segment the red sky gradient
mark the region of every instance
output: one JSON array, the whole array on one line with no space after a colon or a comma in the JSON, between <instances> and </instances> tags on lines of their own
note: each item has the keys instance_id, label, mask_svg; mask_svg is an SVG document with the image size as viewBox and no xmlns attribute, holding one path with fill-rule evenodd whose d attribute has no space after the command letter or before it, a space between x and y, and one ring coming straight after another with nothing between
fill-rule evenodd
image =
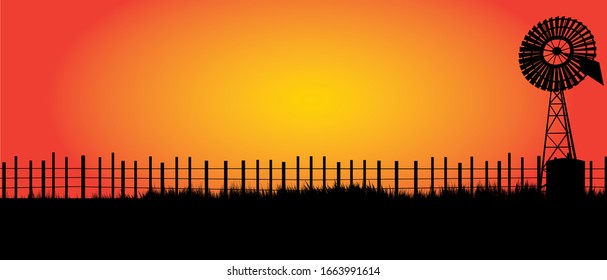
<instances>
[{"instance_id":1,"label":"red sky gradient","mask_svg":"<svg viewBox=\"0 0 607 280\"><path fill-rule=\"evenodd\" d=\"M53 0L3 0L1 19L1 160L11 162L13 156L36 160L49 159L53 150L59 157L87 155L92 159L115 152L120 159L145 161L149 155L171 162L171 158L192 156L196 161L255 160L293 161L296 156L327 156L331 162L352 160L401 160L406 167L416 160L427 167L430 157L448 156L452 162L467 161L469 156L491 161L504 160L509 151L515 159L525 156L532 166L542 149L549 95L527 83L518 66L518 48L526 32L539 21L554 16L571 16L586 24L596 38L598 60L607 72L607 26L605 1L452 1L442 0L420 1L221 1ZM566 94L578 157L600 163L607 152L606 122L607 89L589 78Z\"/></svg>"}]
</instances>

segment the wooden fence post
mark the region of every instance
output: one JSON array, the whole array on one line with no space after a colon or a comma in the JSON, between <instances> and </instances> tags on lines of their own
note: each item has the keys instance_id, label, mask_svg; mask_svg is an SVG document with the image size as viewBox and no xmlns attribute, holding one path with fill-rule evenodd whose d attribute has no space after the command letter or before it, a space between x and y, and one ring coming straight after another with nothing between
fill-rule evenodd
<instances>
[{"instance_id":1,"label":"wooden fence post","mask_svg":"<svg viewBox=\"0 0 607 280\"><path fill-rule=\"evenodd\" d=\"M322 183L323 187L323 191L326 190L326 156L323 156L323 170L322 168L323 172L322 170L323 176Z\"/></svg>"},{"instance_id":2,"label":"wooden fence post","mask_svg":"<svg viewBox=\"0 0 607 280\"><path fill-rule=\"evenodd\" d=\"M41 163L41 198L44 199L46 195L46 167L45 160L42 160Z\"/></svg>"},{"instance_id":3,"label":"wooden fence post","mask_svg":"<svg viewBox=\"0 0 607 280\"><path fill-rule=\"evenodd\" d=\"M310 164L309 165L309 185L312 190L314 186L313 177L313 156L310 156L309 159Z\"/></svg>"},{"instance_id":4,"label":"wooden fence post","mask_svg":"<svg viewBox=\"0 0 607 280\"><path fill-rule=\"evenodd\" d=\"M178 195L179 193L179 170L178 157L175 157L175 165L174 169L175 175L175 194Z\"/></svg>"},{"instance_id":5,"label":"wooden fence post","mask_svg":"<svg viewBox=\"0 0 607 280\"><path fill-rule=\"evenodd\" d=\"M188 193L191 194L192 192L192 158L190 157L188 157Z\"/></svg>"},{"instance_id":6,"label":"wooden fence post","mask_svg":"<svg viewBox=\"0 0 607 280\"><path fill-rule=\"evenodd\" d=\"M460 162L458 162L458 192L462 192L463 188L462 177L462 163Z\"/></svg>"},{"instance_id":7,"label":"wooden fence post","mask_svg":"<svg viewBox=\"0 0 607 280\"><path fill-rule=\"evenodd\" d=\"M86 197L86 163L85 156L83 155L81 155L81 199L85 199Z\"/></svg>"},{"instance_id":8,"label":"wooden fence post","mask_svg":"<svg viewBox=\"0 0 607 280\"><path fill-rule=\"evenodd\" d=\"M377 162L377 190L380 191L381 191L381 162L379 159Z\"/></svg>"},{"instance_id":9,"label":"wooden fence post","mask_svg":"<svg viewBox=\"0 0 607 280\"><path fill-rule=\"evenodd\" d=\"M444 157L444 174L443 178L444 182L444 191L446 192L448 189L448 166L447 157Z\"/></svg>"},{"instance_id":10,"label":"wooden fence post","mask_svg":"<svg viewBox=\"0 0 607 280\"><path fill-rule=\"evenodd\" d=\"M55 161L56 159L55 152L52 152L51 165L51 198L54 199L55 197L55 190L56 186L55 181L55 168L56 166Z\"/></svg>"},{"instance_id":11,"label":"wooden fence post","mask_svg":"<svg viewBox=\"0 0 607 280\"><path fill-rule=\"evenodd\" d=\"M165 194L165 190L164 173L164 162L161 162L160 165L160 191L161 195L163 195Z\"/></svg>"},{"instance_id":12,"label":"wooden fence post","mask_svg":"<svg viewBox=\"0 0 607 280\"><path fill-rule=\"evenodd\" d=\"M341 164L338 160L336 170L337 183L336 181L337 188L341 187Z\"/></svg>"},{"instance_id":13,"label":"wooden fence post","mask_svg":"<svg viewBox=\"0 0 607 280\"><path fill-rule=\"evenodd\" d=\"M524 187L525 185L525 178L524 169L525 171L524 164L524 157L521 157L520 166L520 175L521 179L520 183L521 187Z\"/></svg>"},{"instance_id":14,"label":"wooden fence post","mask_svg":"<svg viewBox=\"0 0 607 280\"><path fill-rule=\"evenodd\" d=\"M363 160L363 176L362 174L363 185L362 183L363 188L366 188L366 182L367 184L366 179L367 181L366 175L366 171L367 167L366 160Z\"/></svg>"},{"instance_id":15,"label":"wooden fence post","mask_svg":"<svg viewBox=\"0 0 607 280\"><path fill-rule=\"evenodd\" d=\"M489 162L487 161L485 161L485 190L488 190L489 188Z\"/></svg>"},{"instance_id":16,"label":"wooden fence post","mask_svg":"<svg viewBox=\"0 0 607 280\"><path fill-rule=\"evenodd\" d=\"M418 173L418 161L414 161L414 196L418 196L418 178L419 180ZM432 190L433 192L433 189Z\"/></svg>"},{"instance_id":17,"label":"wooden fence post","mask_svg":"<svg viewBox=\"0 0 607 280\"><path fill-rule=\"evenodd\" d=\"M593 191L593 161L589 161L589 193L592 193Z\"/></svg>"},{"instance_id":18,"label":"wooden fence post","mask_svg":"<svg viewBox=\"0 0 607 280\"><path fill-rule=\"evenodd\" d=\"M353 172L354 174L354 167L353 167L354 165L353 160L350 160L350 172L349 176L350 180L350 186L351 188L354 184L354 180L353 176L354 178Z\"/></svg>"},{"instance_id":19,"label":"wooden fence post","mask_svg":"<svg viewBox=\"0 0 607 280\"><path fill-rule=\"evenodd\" d=\"M204 189L205 197L208 197L209 195L209 164L208 160L205 160L204 165Z\"/></svg>"},{"instance_id":20,"label":"wooden fence post","mask_svg":"<svg viewBox=\"0 0 607 280\"><path fill-rule=\"evenodd\" d=\"M395 161L394 174L395 172L395 197L398 197L399 191L399 177L398 179L399 162L397 161Z\"/></svg>"},{"instance_id":21,"label":"wooden fence post","mask_svg":"<svg viewBox=\"0 0 607 280\"><path fill-rule=\"evenodd\" d=\"M122 159L121 164L121 199L124 199L125 197L125 172L126 174L125 167L125 161L123 160Z\"/></svg>"},{"instance_id":22,"label":"wooden fence post","mask_svg":"<svg viewBox=\"0 0 607 280\"><path fill-rule=\"evenodd\" d=\"M98 157L98 198L102 198L102 157Z\"/></svg>"},{"instance_id":23,"label":"wooden fence post","mask_svg":"<svg viewBox=\"0 0 607 280\"><path fill-rule=\"evenodd\" d=\"M6 190L7 186L6 179L6 162L2 162L2 199L6 199Z\"/></svg>"},{"instance_id":24,"label":"wooden fence post","mask_svg":"<svg viewBox=\"0 0 607 280\"><path fill-rule=\"evenodd\" d=\"M502 178L501 171L501 161L497 161L497 183L498 193L500 196L502 192L502 188L501 179Z\"/></svg>"},{"instance_id":25,"label":"wooden fence post","mask_svg":"<svg viewBox=\"0 0 607 280\"><path fill-rule=\"evenodd\" d=\"M260 170L259 160L256 160L256 189L257 195L259 195L260 189L260 180L259 176Z\"/></svg>"},{"instance_id":26,"label":"wooden fence post","mask_svg":"<svg viewBox=\"0 0 607 280\"><path fill-rule=\"evenodd\" d=\"M138 182L137 184L138 178L138 168L137 161L134 161L133 174L133 196L136 200L138 197L138 192L137 187L138 189Z\"/></svg>"},{"instance_id":27,"label":"wooden fence post","mask_svg":"<svg viewBox=\"0 0 607 280\"><path fill-rule=\"evenodd\" d=\"M272 165L273 161L271 160L269 160L269 193L271 197L273 193L273 178Z\"/></svg>"},{"instance_id":28,"label":"wooden fence post","mask_svg":"<svg viewBox=\"0 0 607 280\"><path fill-rule=\"evenodd\" d=\"M18 197L18 180L19 176L18 169L18 157L16 156L14 156L14 168L13 166L14 172L14 198L17 199Z\"/></svg>"},{"instance_id":29,"label":"wooden fence post","mask_svg":"<svg viewBox=\"0 0 607 280\"><path fill-rule=\"evenodd\" d=\"M537 188L540 189L542 188L542 160L541 156L537 156Z\"/></svg>"},{"instance_id":30,"label":"wooden fence post","mask_svg":"<svg viewBox=\"0 0 607 280\"><path fill-rule=\"evenodd\" d=\"M224 184L223 189L224 195L228 195L228 160L224 161L224 175L223 182Z\"/></svg>"},{"instance_id":31,"label":"wooden fence post","mask_svg":"<svg viewBox=\"0 0 607 280\"><path fill-rule=\"evenodd\" d=\"M113 151L111 154L111 198L114 199L115 197L115 154Z\"/></svg>"},{"instance_id":32,"label":"wooden fence post","mask_svg":"<svg viewBox=\"0 0 607 280\"><path fill-rule=\"evenodd\" d=\"M431 157L431 165L430 170L431 168L430 175L430 194L433 195L435 194L435 179L434 168L435 170L434 161L434 157Z\"/></svg>"},{"instance_id":33,"label":"wooden fence post","mask_svg":"<svg viewBox=\"0 0 607 280\"><path fill-rule=\"evenodd\" d=\"M148 189L149 187L148 191L150 194L153 190L153 169L152 165L153 161L152 160L152 156L149 156L148 163L148 185L149 183Z\"/></svg>"},{"instance_id":34,"label":"wooden fence post","mask_svg":"<svg viewBox=\"0 0 607 280\"><path fill-rule=\"evenodd\" d=\"M299 194L300 188L300 157L298 156L296 156L296 190Z\"/></svg>"},{"instance_id":35,"label":"wooden fence post","mask_svg":"<svg viewBox=\"0 0 607 280\"><path fill-rule=\"evenodd\" d=\"M68 162L68 157L65 157L65 161L64 165L65 177L64 175L65 181L65 186L64 193L65 191L64 197L65 199L69 198L69 194L68 190L69 184L69 174L68 169L69 171Z\"/></svg>"},{"instance_id":36,"label":"wooden fence post","mask_svg":"<svg viewBox=\"0 0 607 280\"><path fill-rule=\"evenodd\" d=\"M33 193L33 161L31 160L29 160L29 198L32 199L34 194Z\"/></svg>"},{"instance_id":37,"label":"wooden fence post","mask_svg":"<svg viewBox=\"0 0 607 280\"><path fill-rule=\"evenodd\" d=\"M283 161L282 164L282 179L281 177L282 183L282 187L281 188L284 193L286 190L286 162Z\"/></svg>"},{"instance_id":38,"label":"wooden fence post","mask_svg":"<svg viewBox=\"0 0 607 280\"><path fill-rule=\"evenodd\" d=\"M472 155L470 158L470 191L471 195L474 195L474 158Z\"/></svg>"},{"instance_id":39,"label":"wooden fence post","mask_svg":"<svg viewBox=\"0 0 607 280\"><path fill-rule=\"evenodd\" d=\"M511 194L511 153L508 153L507 162L507 180L508 194Z\"/></svg>"},{"instance_id":40,"label":"wooden fence post","mask_svg":"<svg viewBox=\"0 0 607 280\"><path fill-rule=\"evenodd\" d=\"M245 160L242 160L241 163L241 191L243 195L245 194L246 190L246 181L245 183L246 177L246 171L245 173L246 168L246 164Z\"/></svg>"}]
</instances>

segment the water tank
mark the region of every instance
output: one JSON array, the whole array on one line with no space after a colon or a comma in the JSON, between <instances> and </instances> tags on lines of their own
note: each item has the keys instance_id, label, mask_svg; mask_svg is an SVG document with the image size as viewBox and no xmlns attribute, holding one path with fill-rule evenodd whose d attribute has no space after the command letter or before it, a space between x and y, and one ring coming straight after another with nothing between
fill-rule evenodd
<instances>
[{"instance_id":1,"label":"water tank","mask_svg":"<svg viewBox=\"0 0 607 280\"><path fill-rule=\"evenodd\" d=\"M564 199L574 199L583 197L585 194L585 161L569 158L561 158L559 159L554 159L546 162L546 193L549 198Z\"/></svg>"}]
</instances>

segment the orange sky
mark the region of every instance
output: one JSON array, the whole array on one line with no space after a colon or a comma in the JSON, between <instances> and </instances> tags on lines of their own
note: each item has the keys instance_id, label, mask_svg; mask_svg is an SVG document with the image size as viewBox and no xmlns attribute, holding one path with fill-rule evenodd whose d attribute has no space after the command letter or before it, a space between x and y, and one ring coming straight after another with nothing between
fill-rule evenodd
<instances>
[{"instance_id":1,"label":"orange sky","mask_svg":"<svg viewBox=\"0 0 607 280\"><path fill-rule=\"evenodd\" d=\"M217 1L57 0L53 1L7 0L2 1L2 50L1 159L10 162L15 155L25 159L49 159L53 150L60 156L108 156L114 151L120 159L145 161L149 155L168 161L177 156L215 162L249 160L293 161L296 156L327 156L331 162L352 160L401 160L404 167L416 160L427 166L430 156L466 162L469 156L491 161L504 160L509 151L514 158L527 157L530 165L542 151L549 94L530 85L520 72L517 51L526 32L539 21L554 16L571 16L585 23L596 37L597 61L607 65L607 24L603 1L511 1L322 1ZM607 153L607 135L604 131L607 89L588 78L566 94L578 157L601 163Z\"/></svg>"}]
</instances>

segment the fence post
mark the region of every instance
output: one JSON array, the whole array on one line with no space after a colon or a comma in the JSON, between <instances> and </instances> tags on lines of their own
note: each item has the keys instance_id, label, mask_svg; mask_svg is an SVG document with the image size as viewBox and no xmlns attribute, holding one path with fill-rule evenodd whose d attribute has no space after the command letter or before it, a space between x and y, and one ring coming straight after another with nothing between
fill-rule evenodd
<instances>
[{"instance_id":1,"label":"fence post","mask_svg":"<svg viewBox=\"0 0 607 280\"><path fill-rule=\"evenodd\" d=\"M431 157L431 167L430 190L430 194L433 195L435 194L435 183L434 168L434 157Z\"/></svg>"},{"instance_id":2,"label":"fence post","mask_svg":"<svg viewBox=\"0 0 607 280\"><path fill-rule=\"evenodd\" d=\"M296 156L296 190L299 194L300 188L300 157L298 156Z\"/></svg>"},{"instance_id":3,"label":"fence post","mask_svg":"<svg viewBox=\"0 0 607 280\"><path fill-rule=\"evenodd\" d=\"M133 174L133 189L134 191L133 196L135 199L138 198L137 182L138 180L138 168L137 161L134 161Z\"/></svg>"},{"instance_id":4,"label":"fence post","mask_svg":"<svg viewBox=\"0 0 607 280\"><path fill-rule=\"evenodd\" d=\"M125 197L125 172L126 174L125 167L125 162L123 159L121 162L121 199L124 199Z\"/></svg>"},{"instance_id":5,"label":"fence post","mask_svg":"<svg viewBox=\"0 0 607 280\"><path fill-rule=\"evenodd\" d=\"M283 161L282 164L282 176L281 180L282 186L281 188L283 192L286 191L286 162Z\"/></svg>"},{"instance_id":6,"label":"fence post","mask_svg":"<svg viewBox=\"0 0 607 280\"><path fill-rule=\"evenodd\" d=\"M246 184L245 180L246 176L245 172L246 166L245 160L242 160L241 165L241 191L244 196L246 190L245 188Z\"/></svg>"},{"instance_id":7,"label":"fence post","mask_svg":"<svg viewBox=\"0 0 607 280\"><path fill-rule=\"evenodd\" d=\"M537 185L538 189L541 189L542 187L542 169L541 171L542 165L542 160L541 156L537 156Z\"/></svg>"},{"instance_id":8,"label":"fence post","mask_svg":"<svg viewBox=\"0 0 607 280\"><path fill-rule=\"evenodd\" d=\"M367 166L366 164L366 160L363 160L363 185L362 183L363 188L366 188L366 166Z\"/></svg>"},{"instance_id":9,"label":"fence post","mask_svg":"<svg viewBox=\"0 0 607 280\"><path fill-rule=\"evenodd\" d=\"M114 199L115 197L115 154L113 151L111 154L111 198Z\"/></svg>"},{"instance_id":10,"label":"fence post","mask_svg":"<svg viewBox=\"0 0 607 280\"><path fill-rule=\"evenodd\" d=\"M380 191L381 191L381 162L379 159L377 162L377 190Z\"/></svg>"},{"instance_id":11,"label":"fence post","mask_svg":"<svg viewBox=\"0 0 607 280\"><path fill-rule=\"evenodd\" d=\"M228 160L224 161L224 175L223 182L224 184L223 189L224 195L228 195Z\"/></svg>"},{"instance_id":12,"label":"fence post","mask_svg":"<svg viewBox=\"0 0 607 280\"><path fill-rule=\"evenodd\" d=\"M353 164L354 166L353 160L350 160L350 175L349 173L350 181L350 186L351 188L354 184L354 180L353 178L354 174L353 176L354 171L353 171L354 169Z\"/></svg>"},{"instance_id":13,"label":"fence post","mask_svg":"<svg viewBox=\"0 0 607 280\"><path fill-rule=\"evenodd\" d=\"M160 191L161 195L164 195L165 193L164 170L164 162L161 162L160 165Z\"/></svg>"},{"instance_id":14,"label":"fence post","mask_svg":"<svg viewBox=\"0 0 607 280\"><path fill-rule=\"evenodd\" d=\"M395 166L394 170L395 174L395 197L398 197L399 191L399 176L398 178L399 162L397 161L395 161Z\"/></svg>"},{"instance_id":15,"label":"fence post","mask_svg":"<svg viewBox=\"0 0 607 280\"><path fill-rule=\"evenodd\" d=\"M458 192L461 192L463 190L462 177L462 163L460 162L458 162Z\"/></svg>"},{"instance_id":16,"label":"fence post","mask_svg":"<svg viewBox=\"0 0 607 280\"><path fill-rule=\"evenodd\" d=\"M86 163L85 156L83 155L81 155L81 199L85 199L86 197Z\"/></svg>"},{"instance_id":17,"label":"fence post","mask_svg":"<svg viewBox=\"0 0 607 280\"><path fill-rule=\"evenodd\" d=\"M323 185L323 191L326 190L326 156L323 156L323 168L322 166L323 173L322 171L323 175L322 183Z\"/></svg>"},{"instance_id":18,"label":"fence post","mask_svg":"<svg viewBox=\"0 0 607 280\"><path fill-rule=\"evenodd\" d=\"M485 161L485 190L488 190L489 188L489 162L487 161Z\"/></svg>"},{"instance_id":19,"label":"fence post","mask_svg":"<svg viewBox=\"0 0 607 280\"><path fill-rule=\"evenodd\" d=\"M191 194L192 190L192 160L191 156L189 157L188 158L188 193Z\"/></svg>"},{"instance_id":20,"label":"fence post","mask_svg":"<svg viewBox=\"0 0 607 280\"><path fill-rule=\"evenodd\" d=\"M33 161L31 160L29 160L29 198L32 199L33 197Z\"/></svg>"},{"instance_id":21,"label":"fence post","mask_svg":"<svg viewBox=\"0 0 607 280\"><path fill-rule=\"evenodd\" d=\"M341 162L338 161L337 163L337 167L336 171L337 183L336 181L337 188L341 187Z\"/></svg>"},{"instance_id":22,"label":"fence post","mask_svg":"<svg viewBox=\"0 0 607 280\"><path fill-rule=\"evenodd\" d=\"M102 157L98 157L98 198L102 198Z\"/></svg>"},{"instance_id":23,"label":"fence post","mask_svg":"<svg viewBox=\"0 0 607 280\"><path fill-rule=\"evenodd\" d=\"M444 157L444 174L443 178L444 182L444 191L446 192L448 189L448 167L447 157Z\"/></svg>"},{"instance_id":24,"label":"fence post","mask_svg":"<svg viewBox=\"0 0 607 280\"><path fill-rule=\"evenodd\" d=\"M152 160L152 156L149 156L148 165L148 181L149 187L148 191L150 194L153 190L153 177Z\"/></svg>"},{"instance_id":25,"label":"fence post","mask_svg":"<svg viewBox=\"0 0 607 280\"><path fill-rule=\"evenodd\" d=\"M525 182L524 178L525 180L524 169L524 157L521 157L521 162L520 171L521 183L520 181L521 187L523 187L525 186Z\"/></svg>"},{"instance_id":26,"label":"fence post","mask_svg":"<svg viewBox=\"0 0 607 280\"><path fill-rule=\"evenodd\" d=\"M13 166L14 172L14 198L17 199L18 197L18 176L19 178L18 169L18 157L16 156L14 156L14 168Z\"/></svg>"},{"instance_id":27,"label":"fence post","mask_svg":"<svg viewBox=\"0 0 607 280\"><path fill-rule=\"evenodd\" d=\"M511 192L511 153L508 153L507 162L507 180L508 194L512 193Z\"/></svg>"},{"instance_id":28,"label":"fence post","mask_svg":"<svg viewBox=\"0 0 607 280\"><path fill-rule=\"evenodd\" d=\"M51 198L54 199L55 197L55 186L56 188L55 181L55 161L56 155L55 157L55 152L52 152L51 165Z\"/></svg>"},{"instance_id":29,"label":"fence post","mask_svg":"<svg viewBox=\"0 0 607 280\"><path fill-rule=\"evenodd\" d=\"M474 193L474 158L472 155L470 158L470 192L472 196Z\"/></svg>"},{"instance_id":30,"label":"fence post","mask_svg":"<svg viewBox=\"0 0 607 280\"><path fill-rule=\"evenodd\" d=\"M269 192L271 197L273 193L272 179L273 179L272 165L273 161L271 160L269 160Z\"/></svg>"},{"instance_id":31,"label":"fence post","mask_svg":"<svg viewBox=\"0 0 607 280\"><path fill-rule=\"evenodd\" d=\"M310 163L309 166L309 175L310 173L309 180L309 184L312 189L313 189L314 184L313 181L313 156L310 156L309 159Z\"/></svg>"},{"instance_id":32,"label":"fence post","mask_svg":"<svg viewBox=\"0 0 607 280\"><path fill-rule=\"evenodd\" d=\"M259 160L256 160L256 191L259 196L260 188L259 172L260 167L259 162Z\"/></svg>"},{"instance_id":33,"label":"fence post","mask_svg":"<svg viewBox=\"0 0 607 280\"><path fill-rule=\"evenodd\" d=\"M589 193L592 193L593 191L593 161L589 161Z\"/></svg>"},{"instance_id":34,"label":"fence post","mask_svg":"<svg viewBox=\"0 0 607 280\"><path fill-rule=\"evenodd\" d=\"M502 176L501 175L501 161L497 161L497 182L498 194L501 195L502 191L502 187L501 180Z\"/></svg>"},{"instance_id":35,"label":"fence post","mask_svg":"<svg viewBox=\"0 0 607 280\"><path fill-rule=\"evenodd\" d=\"M68 190L69 184L69 178L68 173L69 175L68 169L69 171L68 164L68 157L65 157L65 163L64 167L65 175L65 194L64 198L66 199L69 198L69 194Z\"/></svg>"},{"instance_id":36,"label":"fence post","mask_svg":"<svg viewBox=\"0 0 607 280\"><path fill-rule=\"evenodd\" d=\"M179 193L179 172L178 161L178 157L175 157L175 171L175 194L178 195Z\"/></svg>"},{"instance_id":37,"label":"fence post","mask_svg":"<svg viewBox=\"0 0 607 280\"><path fill-rule=\"evenodd\" d=\"M418 161L414 161L414 196L417 196L418 194ZM432 190L433 192L433 189Z\"/></svg>"},{"instance_id":38,"label":"fence post","mask_svg":"<svg viewBox=\"0 0 607 280\"><path fill-rule=\"evenodd\" d=\"M7 188L6 179L6 162L2 162L2 199L6 199L6 186Z\"/></svg>"},{"instance_id":39,"label":"fence post","mask_svg":"<svg viewBox=\"0 0 607 280\"><path fill-rule=\"evenodd\" d=\"M44 199L46 195L46 167L45 160L42 160L41 163L41 198Z\"/></svg>"},{"instance_id":40,"label":"fence post","mask_svg":"<svg viewBox=\"0 0 607 280\"><path fill-rule=\"evenodd\" d=\"M208 160L205 160L204 165L204 187L205 197L208 197L209 195L209 177L208 172L209 174Z\"/></svg>"}]
</instances>

